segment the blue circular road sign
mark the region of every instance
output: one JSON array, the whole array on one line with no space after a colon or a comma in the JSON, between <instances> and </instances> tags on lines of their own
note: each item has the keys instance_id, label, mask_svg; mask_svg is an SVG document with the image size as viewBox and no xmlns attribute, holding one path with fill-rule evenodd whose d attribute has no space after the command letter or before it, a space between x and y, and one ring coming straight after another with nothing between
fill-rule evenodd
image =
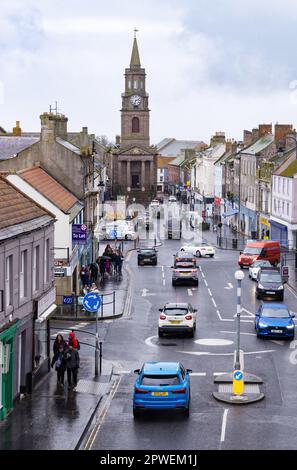
<instances>
[{"instance_id":1,"label":"blue circular road sign","mask_svg":"<svg viewBox=\"0 0 297 470\"><path fill-rule=\"evenodd\" d=\"M95 293L89 293L85 295L83 301L83 305L86 310L93 313L97 311L100 307L102 302L102 298L99 294Z\"/></svg>"},{"instance_id":2,"label":"blue circular road sign","mask_svg":"<svg viewBox=\"0 0 297 470\"><path fill-rule=\"evenodd\" d=\"M243 372L241 371L235 371L234 374L234 379L239 381L243 379Z\"/></svg>"}]
</instances>

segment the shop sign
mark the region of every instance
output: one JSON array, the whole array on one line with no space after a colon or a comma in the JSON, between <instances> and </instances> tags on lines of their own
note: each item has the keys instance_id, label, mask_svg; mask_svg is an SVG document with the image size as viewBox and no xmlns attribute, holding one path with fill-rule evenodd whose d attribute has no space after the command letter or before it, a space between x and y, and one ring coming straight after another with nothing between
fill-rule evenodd
<instances>
[{"instance_id":1,"label":"shop sign","mask_svg":"<svg viewBox=\"0 0 297 470\"><path fill-rule=\"evenodd\" d=\"M259 221L261 225L266 225L264 226L270 227L270 223L269 222L265 217L261 216L260 215Z\"/></svg>"},{"instance_id":2,"label":"shop sign","mask_svg":"<svg viewBox=\"0 0 297 470\"><path fill-rule=\"evenodd\" d=\"M66 273L66 268L59 267L55 267L54 272L54 277L65 277Z\"/></svg>"},{"instance_id":3,"label":"shop sign","mask_svg":"<svg viewBox=\"0 0 297 470\"><path fill-rule=\"evenodd\" d=\"M73 224L72 227L72 240L73 244L85 244L87 241L87 228L85 224Z\"/></svg>"}]
</instances>

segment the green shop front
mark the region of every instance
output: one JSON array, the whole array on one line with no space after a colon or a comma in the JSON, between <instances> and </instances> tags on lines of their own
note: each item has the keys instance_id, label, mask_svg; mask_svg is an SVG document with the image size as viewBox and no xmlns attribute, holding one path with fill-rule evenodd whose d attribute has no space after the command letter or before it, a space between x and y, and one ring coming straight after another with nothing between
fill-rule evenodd
<instances>
[{"instance_id":1,"label":"green shop front","mask_svg":"<svg viewBox=\"0 0 297 470\"><path fill-rule=\"evenodd\" d=\"M18 319L13 322L3 326L0 330L0 421L4 419L9 411L13 408L13 380L14 350L14 341L19 321Z\"/></svg>"}]
</instances>

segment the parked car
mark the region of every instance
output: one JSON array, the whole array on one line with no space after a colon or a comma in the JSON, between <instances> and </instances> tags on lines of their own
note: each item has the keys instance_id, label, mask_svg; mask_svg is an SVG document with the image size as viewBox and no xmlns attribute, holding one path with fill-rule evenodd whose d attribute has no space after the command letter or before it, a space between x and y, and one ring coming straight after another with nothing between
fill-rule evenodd
<instances>
[{"instance_id":1,"label":"parked car","mask_svg":"<svg viewBox=\"0 0 297 470\"><path fill-rule=\"evenodd\" d=\"M205 243L197 244L193 243L191 244L187 244L182 246L180 250L183 251L191 252L194 256L200 257L205 256L214 257L215 253L215 251L214 247Z\"/></svg>"},{"instance_id":2,"label":"parked car","mask_svg":"<svg viewBox=\"0 0 297 470\"><path fill-rule=\"evenodd\" d=\"M159 337L161 337L165 334L173 334L177 333L188 334L193 338L196 328L196 314L197 310L193 308L191 304L187 303L173 303L167 302L164 307L159 309L160 315L159 317L158 332Z\"/></svg>"},{"instance_id":3,"label":"parked car","mask_svg":"<svg viewBox=\"0 0 297 470\"><path fill-rule=\"evenodd\" d=\"M179 362L145 362L141 369L137 369L133 372L138 375L134 385L133 408L133 415L135 419L138 418L141 412L149 410L170 410L182 411L188 418L190 407L190 374L192 370L183 368L185 367Z\"/></svg>"},{"instance_id":4,"label":"parked car","mask_svg":"<svg viewBox=\"0 0 297 470\"><path fill-rule=\"evenodd\" d=\"M245 267L249 267L256 260L265 260L269 261L273 265L277 265L280 261L280 243L276 241L261 241L249 240L243 252L240 252L238 263L241 268Z\"/></svg>"},{"instance_id":5,"label":"parked car","mask_svg":"<svg viewBox=\"0 0 297 470\"><path fill-rule=\"evenodd\" d=\"M256 295L257 299L265 297L271 297L279 300L283 300L284 296L284 286L280 272L275 268L264 268L259 271L257 279Z\"/></svg>"},{"instance_id":6,"label":"parked car","mask_svg":"<svg viewBox=\"0 0 297 470\"><path fill-rule=\"evenodd\" d=\"M196 265L196 260L194 261L183 260L179 258L175 258L174 266L173 264L172 269L172 285L175 286L179 283L182 284L193 284L197 287L199 283L198 276L198 269Z\"/></svg>"},{"instance_id":7,"label":"parked car","mask_svg":"<svg viewBox=\"0 0 297 470\"><path fill-rule=\"evenodd\" d=\"M169 195L168 202L177 202L177 198L175 196L171 195L170 197Z\"/></svg>"},{"instance_id":8,"label":"parked car","mask_svg":"<svg viewBox=\"0 0 297 470\"><path fill-rule=\"evenodd\" d=\"M137 257L138 261L138 265L143 265L147 264L152 265L157 265L157 250L153 247L151 248L140 248L138 251L138 255Z\"/></svg>"},{"instance_id":9,"label":"parked car","mask_svg":"<svg viewBox=\"0 0 297 470\"><path fill-rule=\"evenodd\" d=\"M249 277L254 280L257 280L257 277L260 270L262 268L272 267L271 263L269 261L265 260L255 260L249 268Z\"/></svg>"},{"instance_id":10,"label":"parked car","mask_svg":"<svg viewBox=\"0 0 297 470\"><path fill-rule=\"evenodd\" d=\"M272 337L283 338L293 340L295 333L295 327L294 320L295 314L292 314L286 304L280 303L263 303L259 308L256 313L255 322L255 328L257 332L257 337Z\"/></svg>"}]
</instances>

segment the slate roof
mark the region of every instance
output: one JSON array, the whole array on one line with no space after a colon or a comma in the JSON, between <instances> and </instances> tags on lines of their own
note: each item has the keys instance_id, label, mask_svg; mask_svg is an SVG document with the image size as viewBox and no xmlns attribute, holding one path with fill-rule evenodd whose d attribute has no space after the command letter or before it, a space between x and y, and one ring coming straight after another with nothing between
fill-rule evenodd
<instances>
[{"instance_id":1,"label":"slate roof","mask_svg":"<svg viewBox=\"0 0 297 470\"><path fill-rule=\"evenodd\" d=\"M157 148L159 152L163 155L173 156L177 156L185 149L195 149L200 146L204 144L205 143L201 141L187 140L179 140L166 138L157 144Z\"/></svg>"},{"instance_id":2,"label":"slate roof","mask_svg":"<svg viewBox=\"0 0 297 470\"><path fill-rule=\"evenodd\" d=\"M20 176L51 202L53 203L61 210L65 213L69 213L72 207L80 201L76 197L53 178L44 170L37 166L31 168L20 171L18 174Z\"/></svg>"},{"instance_id":3,"label":"slate roof","mask_svg":"<svg viewBox=\"0 0 297 470\"><path fill-rule=\"evenodd\" d=\"M56 142L75 153L80 154L80 149L71 143L59 137L56 137Z\"/></svg>"},{"instance_id":4,"label":"slate roof","mask_svg":"<svg viewBox=\"0 0 297 470\"><path fill-rule=\"evenodd\" d=\"M0 231L3 229L37 219L46 217L46 221L54 220L54 216L40 206L10 183L4 176L0 175ZM32 224L29 224L30 227Z\"/></svg>"},{"instance_id":5,"label":"slate roof","mask_svg":"<svg viewBox=\"0 0 297 470\"><path fill-rule=\"evenodd\" d=\"M9 136L0 136L0 159L4 160L15 156L21 151L29 147L39 141L40 139L39 137Z\"/></svg>"},{"instance_id":6,"label":"slate roof","mask_svg":"<svg viewBox=\"0 0 297 470\"><path fill-rule=\"evenodd\" d=\"M246 154L255 155L257 154L269 146L274 140L274 136L270 134L267 134L259 139L251 145L240 152L242 154Z\"/></svg>"}]
</instances>

